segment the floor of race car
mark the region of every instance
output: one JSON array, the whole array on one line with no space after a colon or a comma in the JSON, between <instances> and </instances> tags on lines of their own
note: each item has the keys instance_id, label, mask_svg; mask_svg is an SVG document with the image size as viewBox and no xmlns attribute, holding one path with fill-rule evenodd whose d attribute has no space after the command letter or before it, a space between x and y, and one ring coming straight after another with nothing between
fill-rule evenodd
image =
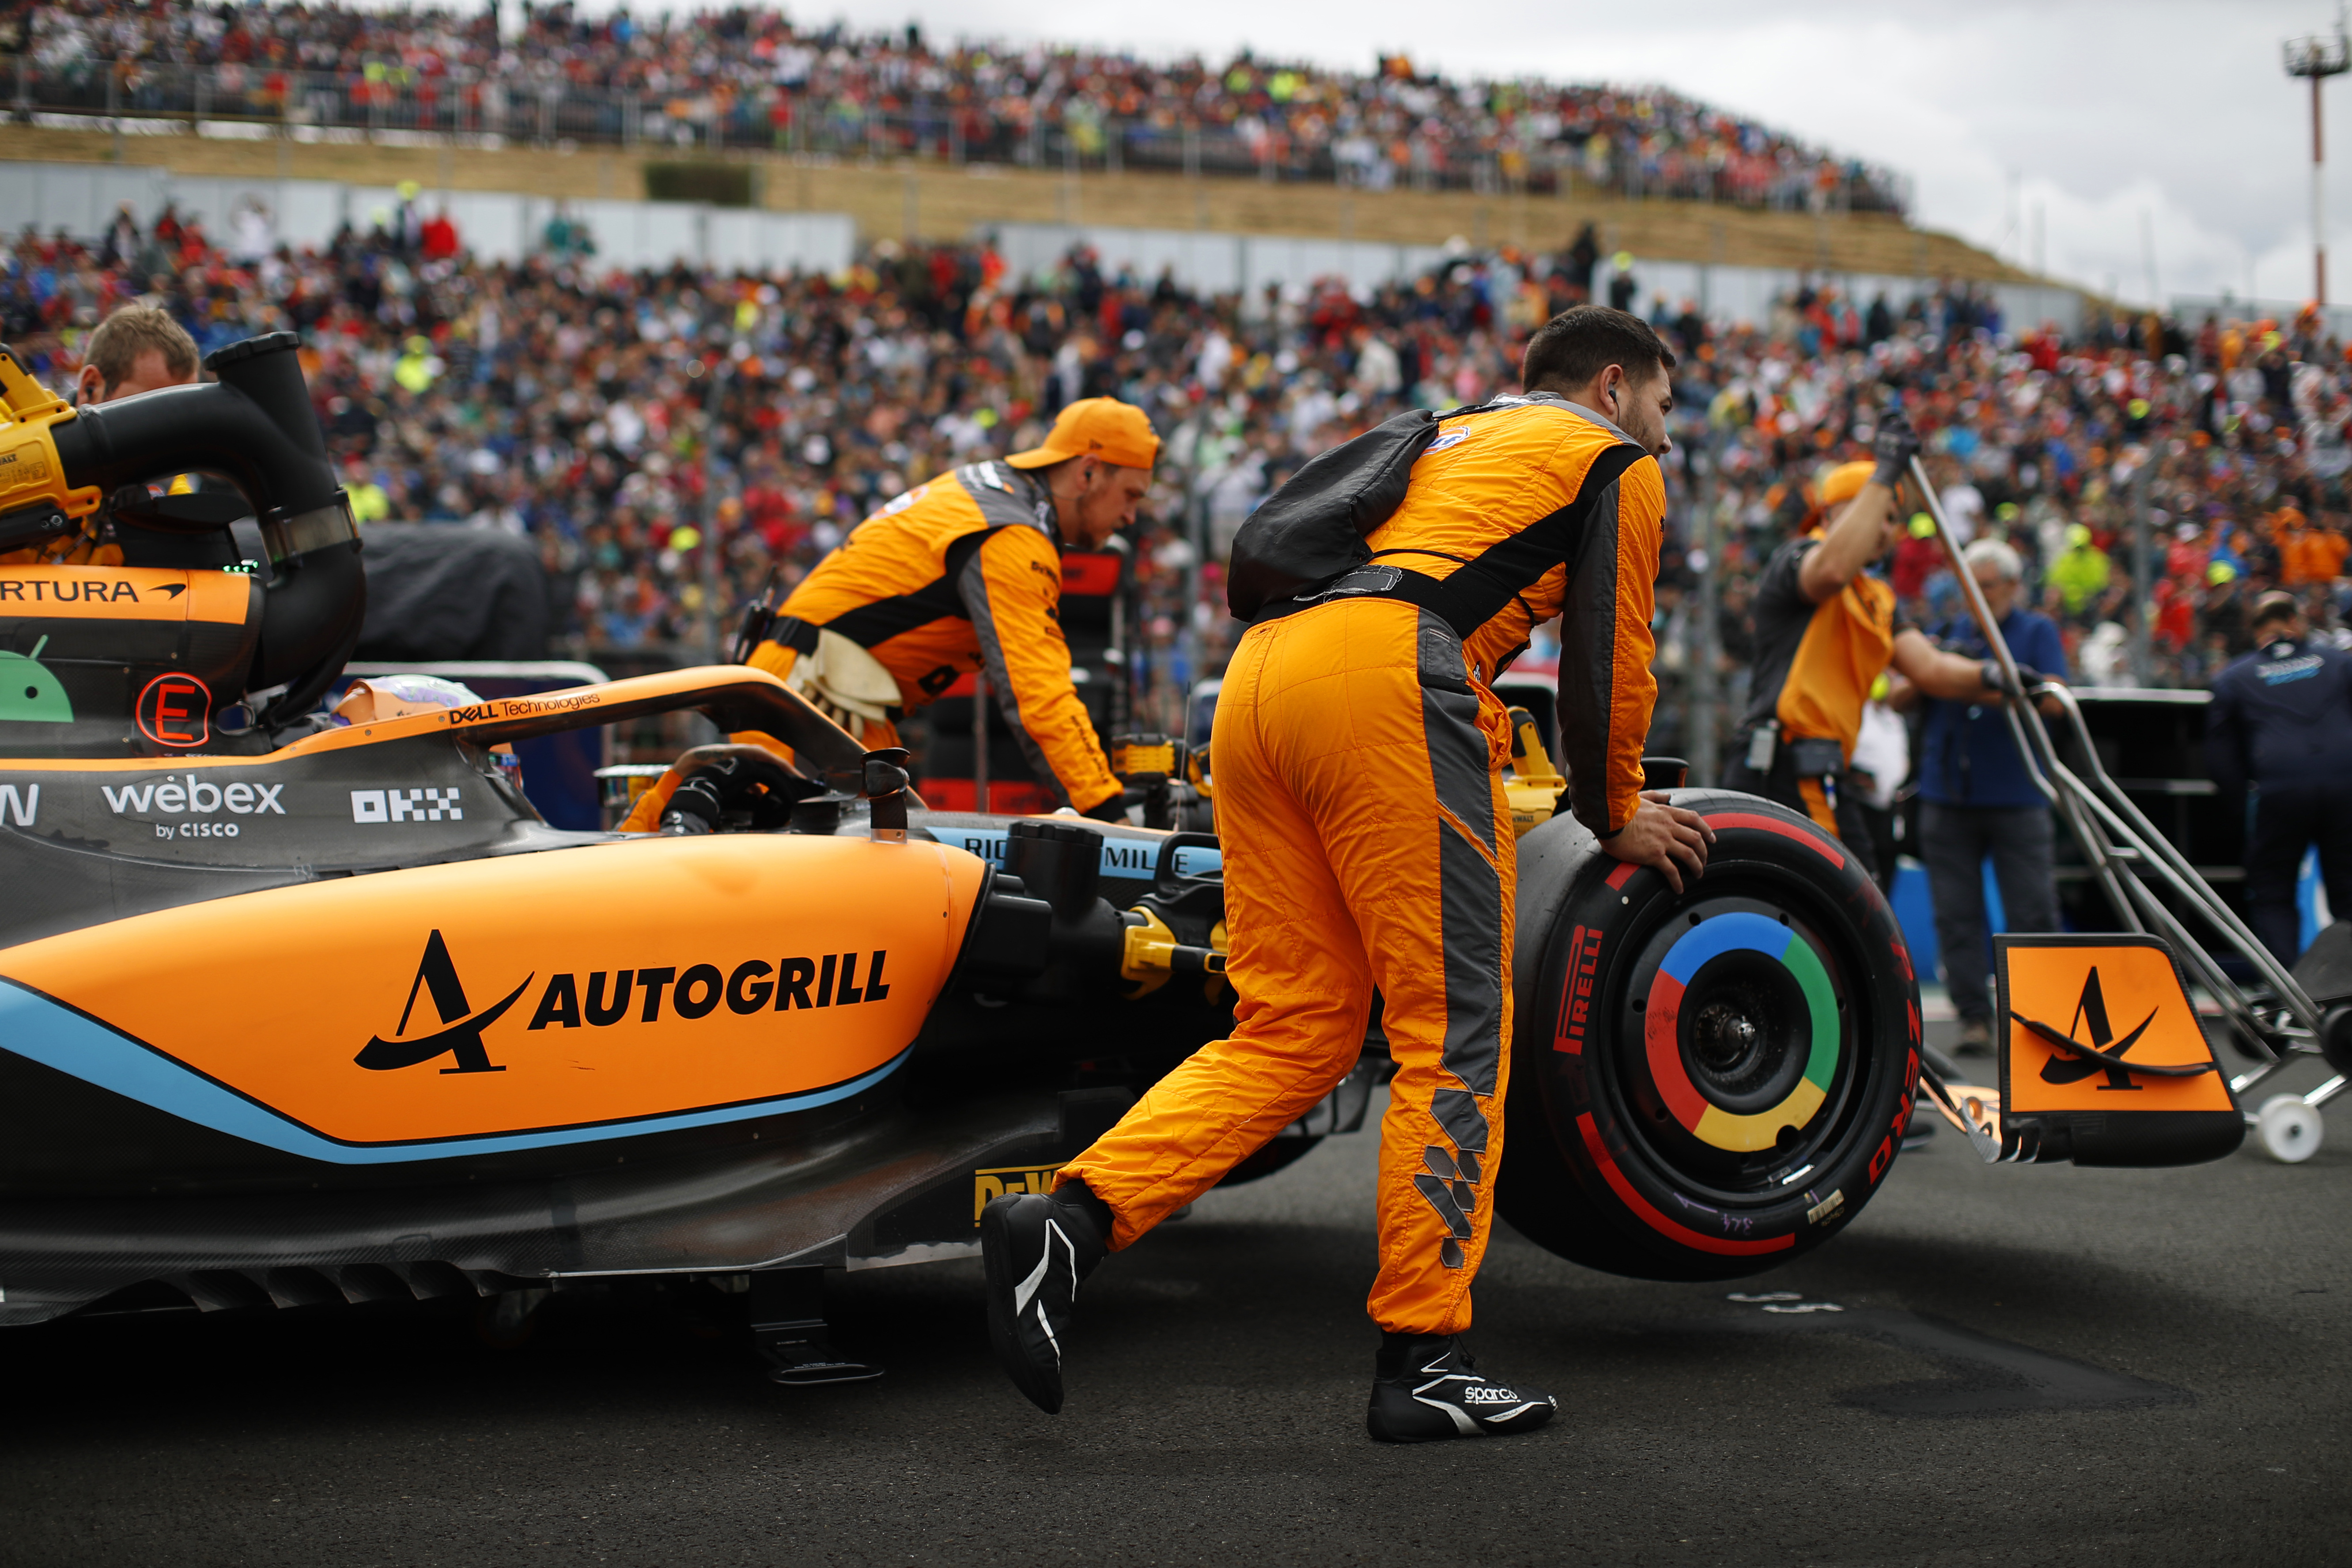
<instances>
[{"instance_id":1,"label":"floor of race car","mask_svg":"<svg viewBox=\"0 0 2352 1568\"><path fill-rule=\"evenodd\" d=\"M876 1384L787 1393L761 1382L738 1342L642 1307L558 1300L523 1348L486 1349L465 1321L411 1309L65 1322L0 1338L0 1563L337 1564L907 1563L2340 1563L2352 1508L2341 1461L2352 1373L2342 1353L2352 1300L2352 1117L2331 1113L2328 1146L2294 1168L2246 1151L2217 1165L2163 1173L1984 1168L1948 1131L1900 1161L1883 1193L1843 1236L1814 1257L1742 1285L1660 1285L1587 1274L1502 1233L1480 1283L1474 1347L1495 1368L1558 1392L1564 1416L1533 1437L1404 1450L1370 1445L1360 1426L1372 1342L1359 1305L1371 1267L1370 1135L1339 1139L1274 1179L1204 1200L1193 1216L1107 1266L1088 1289L1063 1416L1033 1412L988 1361L975 1262L858 1273L835 1296L845 1344L890 1367Z\"/></svg>"}]
</instances>

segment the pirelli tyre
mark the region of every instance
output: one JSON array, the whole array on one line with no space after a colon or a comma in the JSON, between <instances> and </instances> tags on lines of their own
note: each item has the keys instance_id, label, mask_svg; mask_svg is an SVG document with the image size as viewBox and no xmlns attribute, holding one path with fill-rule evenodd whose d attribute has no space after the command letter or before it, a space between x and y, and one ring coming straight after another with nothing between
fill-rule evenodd
<instances>
[{"instance_id":1,"label":"pirelli tyre","mask_svg":"<svg viewBox=\"0 0 2352 1568\"><path fill-rule=\"evenodd\" d=\"M1582 826L1563 814L1520 842L1514 1062L1497 1209L1517 1230L1555 1253L1605 1272L1658 1279L1721 1279L1758 1273L1813 1248L1850 1222L1887 1175L1910 1118L1919 1067L1919 996L1908 952L1886 902L1850 852L1804 817L1753 796L1713 790L1679 790L1673 798L1706 816L1717 834L1706 875L1676 895L1659 873L1614 860Z\"/></svg>"}]
</instances>

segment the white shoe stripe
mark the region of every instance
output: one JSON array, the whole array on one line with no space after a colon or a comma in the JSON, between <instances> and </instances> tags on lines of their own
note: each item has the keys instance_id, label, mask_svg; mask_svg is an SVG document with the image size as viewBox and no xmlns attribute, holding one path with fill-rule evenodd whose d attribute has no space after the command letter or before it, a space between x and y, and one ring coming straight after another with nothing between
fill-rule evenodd
<instances>
[{"instance_id":1,"label":"white shoe stripe","mask_svg":"<svg viewBox=\"0 0 2352 1568\"><path fill-rule=\"evenodd\" d=\"M1016 1289L1015 1316L1024 1311L1044 1280L1050 1266L1053 1237L1061 1237L1058 1226L1052 1220L1046 1222L1047 1238L1037 1265ZM1069 1244L1064 1237L1064 1244L1066 1249Z\"/></svg>"},{"instance_id":2,"label":"white shoe stripe","mask_svg":"<svg viewBox=\"0 0 2352 1568\"><path fill-rule=\"evenodd\" d=\"M1476 1419L1459 1407L1440 1400L1420 1398L1417 1394L1416 1401L1446 1413L1453 1420L1460 1436L1484 1436L1485 1429Z\"/></svg>"},{"instance_id":3,"label":"white shoe stripe","mask_svg":"<svg viewBox=\"0 0 2352 1568\"><path fill-rule=\"evenodd\" d=\"M1039 1323L1054 1351L1058 1370L1061 1355L1058 1340L1051 1327L1050 1321L1041 1303L1038 1307L1036 1314Z\"/></svg>"}]
</instances>

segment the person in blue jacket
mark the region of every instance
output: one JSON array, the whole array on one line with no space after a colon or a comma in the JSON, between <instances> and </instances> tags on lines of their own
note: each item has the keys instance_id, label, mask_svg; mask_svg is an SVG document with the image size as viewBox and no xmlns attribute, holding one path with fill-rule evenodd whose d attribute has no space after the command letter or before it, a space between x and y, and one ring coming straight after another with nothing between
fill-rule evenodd
<instances>
[{"instance_id":1,"label":"person in blue jacket","mask_svg":"<svg viewBox=\"0 0 2352 1568\"><path fill-rule=\"evenodd\" d=\"M2054 873L2054 826L2049 802L2032 780L2000 706L1930 699L1926 710L1920 763L1914 773L1921 794L1920 855L1927 869L1946 983L1960 1027L1958 1049L1970 1055L1990 1049L1992 1019L1982 863L1990 857L2008 931L2036 931L2058 929ZM2018 605L2023 571L2021 555L2006 542L1984 537L1963 552L2011 655L2029 686L2039 678L2065 680L2066 660L2058 628L2047 616ZM1949 621L1937 635L1942 647L1975 659L1990 657L1990 647L1972 617Z\"/></svg>"},{"instance_id":2,"label":"person in blue jacket","mask_svg":"<svg viewBox=\"0 0 2352 1568\"><path fill-rule=\"evenodd\" d=\"M2214 682L2205 731L2206 763L2226 809L2239 805L2251 786L2253 796L2246 852L2244 890L2249 925L2283 964L2292 964L2301 952L2297 883L2305 853L2315 841L2330 908L2339 919L2352 913L2352 655L2311 637L2294 595L2274 590L2257 599L2250 628L2258 646L2225 668Z\"/></svg>"}]
</instances>

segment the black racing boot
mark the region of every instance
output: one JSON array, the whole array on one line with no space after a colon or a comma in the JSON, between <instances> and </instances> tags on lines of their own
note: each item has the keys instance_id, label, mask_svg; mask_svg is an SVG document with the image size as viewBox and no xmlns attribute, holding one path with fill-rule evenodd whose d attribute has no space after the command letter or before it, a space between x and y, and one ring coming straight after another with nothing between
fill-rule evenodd
<instances>
[{"instance_id":1,"label":"black racing boot","mask_svg":"<svg viewBox=\"0 0 2352 1568\"><path fill-rule=\"evenodd\" d=\"M1526 1386L1510 1387L1482 1377L1454 1336L1384 1332L1367 1416L1367 1428L1373 1438L1390 1442L1418 1442L1455 1437L1516 1434L1534 1430L1549 1421L1559 1405L1555 1397Z\"/></svg>"},{"instance_id":2,"label":"black racing boot","mask_svg":"<svg viewBox=\"0 0 2352 1568\"><path fill-rule=\"evenodd\" d=\"M1112 1222L1111 1210L1081 1182L1071 1182L1053 1194L1008 1194L992 1200L983 1210L981 1225L991 1342L999 1362L1021 1392L1045 1413L1056 1414L1063 1404L1062 1360L1079 1285L1107 1254Z\"/></svg>"}]
</instances>

